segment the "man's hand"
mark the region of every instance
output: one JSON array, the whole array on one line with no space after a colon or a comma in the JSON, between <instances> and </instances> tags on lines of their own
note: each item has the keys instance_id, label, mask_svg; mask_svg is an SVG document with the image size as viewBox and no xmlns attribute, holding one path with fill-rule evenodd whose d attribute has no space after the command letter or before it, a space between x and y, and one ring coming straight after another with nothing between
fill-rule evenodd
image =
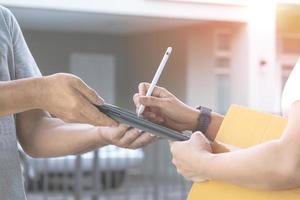
<instances>
[{"instance_id":1,"label":"man's hand","mask_svg":"<svg viewBox=\"0 0 300 200\"><path fill-rule=\"evenodd\" d=\"M100 105L103 103L103 99L92 89L85 84L81 79L74 75L60 73L49 76L43 78L42 85L40 86L41 92L40 96L37 98L39 99L37 103L40 109L46 110L56 117L60 118L66 122L79 123L85 123L94 125L99 126L105 126L116 125L117 123L99 111L93 104Z\"/></svg>"},{"instance_id":2,"label":"man's hand","mask_svg":"<svg viewBox=\"0 0 300 200\"><path fill-rule=\"evenodd\" d=\"M138 130L134 128L132 128L122 124L120 124L120 125L112 127L99 127L101 134L101 141L105 141L107 144L111 144L124 148L136 149L144 146L154 141L155 139L156 138L147 133L142 133Z\"/></svg>"},{"instance_id":3,"label":"man's hand","mask_svg":"<svg viewBox=\"0 0 300 200\"><path fill-rule=\"evenodd\" d=\"M146 107L144 113L143 111L142 116L151 121L155 123L161 124L176 130L182 131L189 130L193 130L196 126L197 120L198 114L199 116L199 111L188 106L182 102L178 99L172 94L164 88L159 87L155 87L154 92L153 90L152 96L145 96L150 85L149 83L139 83L139 93L135 94L133 98L135 104L137 108L142 104Z\"/></svg>"},{"instance_id":4,"label":"man's hand","mask_svg":"<svg viewBox=\"0 0 300 200\"><path fill-rule=\"evenodd\" d=\"M212 149L208 140L201 132L196 132L192 135L190 140L182 142L170 142L170 149L173 157L172 162L177 167L177 172L185 177L185 178L194 182L203 182L209 179L205 174L205 164L204 160L211 156Z\"/></svg>"}]
</instances>

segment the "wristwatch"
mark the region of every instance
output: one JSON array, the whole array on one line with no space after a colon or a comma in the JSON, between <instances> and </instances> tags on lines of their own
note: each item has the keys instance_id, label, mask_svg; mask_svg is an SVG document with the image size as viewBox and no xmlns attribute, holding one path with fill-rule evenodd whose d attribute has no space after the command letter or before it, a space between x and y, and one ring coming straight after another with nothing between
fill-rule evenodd
<instances>
[{"instance_id":1,"label":"wristwatch","mask_svg":"<svg viewBox=\"0 0 300 200\"><path fill-rule=\"evenodd\" d=\"M200 113L197 119L197 125L195 130L193 131L199 131L203 133L205 135L207 131L211 121L211 115L212 109L202 106L200 106L195 109L197 109L201 112Z\"/></svg>"}]
</instances>

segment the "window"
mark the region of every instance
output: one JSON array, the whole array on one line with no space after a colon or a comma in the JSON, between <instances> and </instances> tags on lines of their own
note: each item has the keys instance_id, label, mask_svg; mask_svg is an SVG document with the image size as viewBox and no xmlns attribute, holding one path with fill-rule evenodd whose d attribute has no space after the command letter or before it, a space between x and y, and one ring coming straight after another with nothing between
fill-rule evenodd
<instances>
[{"instance_id":1,"label":"window","mask_svg":"<svg viewBox=\"0 0 300 200\"><path fill-rule=\"evenodd\" d=\"M228 74L219 74L217 75L216 76L216 81L217 99L217 108L216 108L219 113L224 114L226 113L228 108L229 108L231 99L230 88L230 75Z\"/></svg>"},{"instance_id":2,"label":"window","mask_svg":"<svg viewBox=\"0 0 300 200\"><path fill-rule=\"evenodd\" d=\"M282 89L283 89L288 78L293 68L300 56L300 35L298 34L283 34L280 39L279 37L280 50L279 61L281 69L281 81Z\"/></svg>"},{"instance_id":3,"label":"window","mask_svg":"<svg viewBox=\"0 0 300 200\"><path fill-rule=\"evenodd\" d=\"M232 36L231 31L226 29L221 29L223 30L217 30L215 31L214 50L214 56L215 78L215 83L216 97L215 106L218 112L222 113L222 114L226 113L229 106L230 106L231 98L230 72L231 66L231 50Z\"/></svg>"}]
</instances>

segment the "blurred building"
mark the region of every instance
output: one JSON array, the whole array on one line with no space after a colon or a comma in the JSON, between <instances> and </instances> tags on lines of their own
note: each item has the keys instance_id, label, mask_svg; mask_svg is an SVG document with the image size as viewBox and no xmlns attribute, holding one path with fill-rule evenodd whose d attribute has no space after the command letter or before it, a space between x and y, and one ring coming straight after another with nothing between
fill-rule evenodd
<instances>
[{"instance_id":1,"label":"blurred building","mask_svg":"<svg viewBox=\"0 0 300 200\"><path fill-rule=\"evenodd\" d=\"M257 109L276 113L280 113L280 97L283 86L300 53L300 1L296 0L257 0L252 1L246 0L42 0L0 0L0 4L9 7L17 18L22 28L29 46L40 68L44 75L60 72L67 72L77 74L96 90L109 102L126 108L133 109L132 96L137 90L137 86L139 82L151 80L164 52L168 46L172 46L174 51L160 81L159 85L167 88L182 100L193 106L204 105L211 107L220 112L225 113L228 107L232 103L248 106ZM145 161L141 168L142 173L151 175L155 172L162 176L166 175L164 170L170 166L168 148L166 144L155 144L155 148L146 149ZM157 163L156 167L151 163Z\"/></svg>"},{"instance_id":2,"label":"blurred building","mask_svg":"<svg viewBox=\"0 0 300 200\"><path fill-rule=\"evenodd\" d=\"M235 103L245 105L259 109L278 113L280 109L280 95L283 83L300 50L297 21L299 6L299 1L278 1L266 0L262 1L230 0L114 0L107 1L87 0L50 0L46 1L30 0L0 0L0 4L7 6L12 10L17 17L23 29L29 45L44 75L62 71L77 73L81 76L111 102L124 107L133 108L131 97L137 89L137 84L142 81L150 81L165 49L169 46L174 47L174 52L159 84L169 89L190 105L206 105L224 113L230 103ZM94 71L96 62L106 63L98 71ZM78 66L78 62L88 66ZM106 75L100 70L108 70Z\"/></svg>"}]
</instances>

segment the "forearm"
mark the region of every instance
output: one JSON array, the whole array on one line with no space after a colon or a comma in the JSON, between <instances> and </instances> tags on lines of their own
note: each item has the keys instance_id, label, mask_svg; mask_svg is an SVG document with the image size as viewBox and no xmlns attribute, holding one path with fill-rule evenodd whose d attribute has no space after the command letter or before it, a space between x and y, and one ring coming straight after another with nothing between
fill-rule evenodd
<instances>
[{"instance_id":1,"label":"forearm","mask_svg":"<svg viewBox=\"0 0 300 200\"><path fill-rule=\"evenodd\" d=\"M206 134L205 134L207 138L211 140L212 141L214 141L216 137L220 127L223 121L224 117L225 116L219 115L221 114L215 113L213 111L211 121L207 130Z\"/></svg>"},{"instance_id":2,"label":"forearm","mask_svg":"<svg viewBox=\"0 0 300 200\"><path fill-rule=\"evenodd\" d=\"M238 148L232 145L222 143L222 142L216 140L212 142L211 141L211 146L213 153L221 153L230 152L238 150L240 150L240 148Z\"/></svg>"},{"instance_id":3,"label":"forearm","mask_svg":"<svg viewBox=\"0 0 300 200\"><path fill-rule=\"evenodd\" d=\"M68 124L57 118L52 118L45 113L36 109L35 111L28 111L31 112L36 112L36 118L38 126L30 128L25 133L23 129L23 134L19 135L19 139L22 146L26 152L30 155L34 157L53 157L84 153L94 149L98 148L107 144L101 136L101 127L96 127L91 125L85 124L78 124L70 123ZM19 123L26 123L26 120L22 121L19 121ZM18 115L26 115L26 113L22 113Z\"/></svg>"},{"instance_id":4,"label":"forearm","mask_svg":"<svg viewBox=\"0 0 300 200\"><path fill-rule=\"evenodd\" d=\"M12 81L1 81L0 84L0 116L3 116L17 113L25 111L32 109L38 108L38 101L41 89L40 90L42 79L44 79L40 77L38 78L33 78L23 79Z\"/></svg>"},{"instance_id":5,"label":"forearm","mask_svg":"<svg viewBox=\"0 0 300 200\"><path fill-rule=\"evenodd\" d=\"M289 153L280 141L273 141L245 149L227 153L215 154L211 154L204 163L206 163L205 172L207 177L212 180L216 180L230 183L241 186L260 189L283 189L296 187L300 185L299 174L295 160Z\"/></svg>"}]
</instances>

